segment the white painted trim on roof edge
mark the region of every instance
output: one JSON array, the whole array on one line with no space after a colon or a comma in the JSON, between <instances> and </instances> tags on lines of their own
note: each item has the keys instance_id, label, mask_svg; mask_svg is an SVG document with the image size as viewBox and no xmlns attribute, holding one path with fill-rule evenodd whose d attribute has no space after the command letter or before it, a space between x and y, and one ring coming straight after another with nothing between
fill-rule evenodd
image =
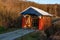
<instances>
[{"instance_id":1,"label":"white painted trim on roof edge","mask_svg":"<svg viewBox=\"0 0 60 40\"><path fill-rule=\"evenodd\" d=\"M22 13L29 9L30 8L32 8L38 12L43 15L54 16L50 14L49 13L37 8L32 6L29 7L23 11L20 13Z\"/></svg>"}]
</instances>

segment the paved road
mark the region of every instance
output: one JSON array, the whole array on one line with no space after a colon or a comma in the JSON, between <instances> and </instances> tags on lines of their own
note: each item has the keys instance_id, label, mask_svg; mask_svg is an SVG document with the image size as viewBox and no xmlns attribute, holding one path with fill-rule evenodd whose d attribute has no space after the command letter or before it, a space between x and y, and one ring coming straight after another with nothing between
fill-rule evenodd
<instances>
[{"instance_id":1,"label":"paved road","mask_svg":"<svg viewBox=\"0 0 60 40\"><path fill-rule=\"evenodd\" d=\"M52 21L53 24L59 21L60 21L60 18L57 18Z\"/></svg>"},{"instance_id":2,"label":"paved road","mask_svg":"<svg viewBox=\"0 0 60 40\"><path fill-rule=\"evenodd\" d=\"M30 29L32 30L25 29L27 30L21 29L19 30L17 30L12 32L1 34L0 35L0 40L13 40L17 38L25 35L29 33L34 32L34 30Z\"/></svg>"}]
</instances>

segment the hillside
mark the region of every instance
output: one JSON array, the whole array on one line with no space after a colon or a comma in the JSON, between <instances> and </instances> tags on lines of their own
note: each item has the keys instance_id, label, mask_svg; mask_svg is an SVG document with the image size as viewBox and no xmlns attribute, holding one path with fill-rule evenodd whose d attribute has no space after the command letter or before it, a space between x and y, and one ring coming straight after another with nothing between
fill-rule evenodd
<instances>
[{"instance_id":1,"label":"hillside","mask_svg":"<svg viewBox=\"0 0 60 40\"><path fill-rule=\"evenodd\" d=\"M0 25L4 25L4 26L8 24L9 23L13 22L14 20L16 23L16 19L21 15L19 13L23 11L25 9L30 6L33 6L46 11L54 15L55 16L60 16L60 4L38 4L34 2L29 2L16 0L0 0Z\"/></svg>"}]
</instances>

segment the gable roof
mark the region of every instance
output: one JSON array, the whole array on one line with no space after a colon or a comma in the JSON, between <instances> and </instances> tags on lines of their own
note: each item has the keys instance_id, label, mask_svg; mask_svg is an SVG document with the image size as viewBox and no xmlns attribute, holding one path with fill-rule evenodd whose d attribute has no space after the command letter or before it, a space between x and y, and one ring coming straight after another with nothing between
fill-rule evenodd
<instances>
[{"instance_id":1,"label":"gable roof","mask_svg":"<svg viewBox=\"0 0 60 40\"><path fill-rule=\"evenodd\" d=\"M38 15L43 15L50 16L54 16L42 10L32 6L31 6L29 7L20 13L23 13L21 14L28 13L28 9L30 14L31 13L32 15L33 11L34 10L34 12L39 12L35 14ZM33 10L29 10L32 9L33 9Z\"/></svg>"}]
</instances>

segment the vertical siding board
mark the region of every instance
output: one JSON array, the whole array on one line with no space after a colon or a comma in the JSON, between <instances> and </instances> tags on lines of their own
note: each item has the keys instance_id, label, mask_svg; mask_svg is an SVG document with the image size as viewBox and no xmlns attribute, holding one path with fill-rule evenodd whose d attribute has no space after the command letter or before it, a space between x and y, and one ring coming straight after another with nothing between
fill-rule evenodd
<instances>
[{"instance_id":1,"label":"vertical siding board","mask_svg":"<svg viewBox=\"0 0 60 40\"><path fill-rule=\"evenodd\" d=\"M26 23L25 24L26 18L24 17L22 17L22 28L24 28L24 27Z\"/></svg>"},{"instance_id":2,"label":"vertical siding board","mask_svg":"<svg viewBox=\"0 0 60 40\"><path fill-rule=\"evenodd\" d=\"M40 19L39 17L39 30L43 30L44 26L44 21L42 16Z\"/></svg>"}]
</instances>

